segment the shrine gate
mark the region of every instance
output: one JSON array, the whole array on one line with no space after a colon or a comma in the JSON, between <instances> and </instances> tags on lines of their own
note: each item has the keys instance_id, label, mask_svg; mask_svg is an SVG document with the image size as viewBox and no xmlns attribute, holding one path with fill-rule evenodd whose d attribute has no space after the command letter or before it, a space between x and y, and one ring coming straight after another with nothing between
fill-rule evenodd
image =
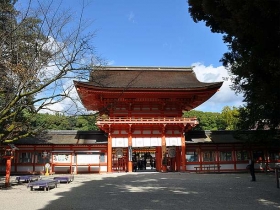
<instances>
[{"instance_id":1,"label":"shrine gate","mask_svg":"<svg viewBox=\"0 0 280 210\"><path fill-rule=\"evenodd\" d=\"M82 102L86 109L99 112L99 117L97 121L97 126L108 134L107 163L107 171L110 172L117 170L132 172L134 169L134 164L141 159L148 161L150 165L154 161L153 165L157 171L165 172L168 171L185 171L186 160L185 134L199 123L196 118L182 118L182 112L191 110L205 102L217 92L222 85L222 82L205 83L198 81L194 72L191 68L176 67L101 67L93 69L91 73L89 82L74 81L75 86Z\"/></svg>"}]
</instances>

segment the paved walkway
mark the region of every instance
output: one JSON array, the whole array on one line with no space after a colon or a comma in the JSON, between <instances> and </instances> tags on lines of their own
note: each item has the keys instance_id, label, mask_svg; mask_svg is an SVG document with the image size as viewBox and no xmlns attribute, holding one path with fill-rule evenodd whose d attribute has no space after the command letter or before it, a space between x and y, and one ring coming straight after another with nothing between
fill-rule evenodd
<instances>
[{"instance_id":1,"label":"paved walkway","mask_svg":"<svg viewBox=\"0 0 280 210\"><path fill-rule=\"evenodd\" d=\"M48 209L57 210L77 210L81 209L108 210L169 210L185 209L206 210L250 209L255 210L280 209L280 190L276 186L276 182L274 174L256 174L257 182L250 182L250 178L249 174L206 174L184 173L138 173L121 173L107 174L85 175L76 175L74 181L69 184L60 184L58 187L47 192L41 191L31 191L25 187L27 184L14 185L11 189L0 189L0 206L1 210L44 210ZM52 175L47 178L53 178Z\"/></svg>"}]
</instances>

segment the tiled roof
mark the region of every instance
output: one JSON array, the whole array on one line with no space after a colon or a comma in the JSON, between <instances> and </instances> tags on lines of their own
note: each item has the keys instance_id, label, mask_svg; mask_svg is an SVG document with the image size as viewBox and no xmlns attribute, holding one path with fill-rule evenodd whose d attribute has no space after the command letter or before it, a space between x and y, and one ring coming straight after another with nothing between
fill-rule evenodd
<instances>
[{"instance_id":1,"label":"tiled roof","mask_svg":"<svg viewBox=\"0 0 280 210\"><path fill-rule=\"evenodd\" d=\"M31 144L29 145L36 144L54 144L58 145L65 144L71 144L75 145L80 144L97 144L106 143L107 145L107 138L104 133L105 132L99 131L88 131L66 130L49 130L39 136L26 138L18 140L14 143L18 145Z\"/></svg>"},{"instance_id":2,"label":"tiled roof","mask_svg":"<svg viewBox=\"0 0 280 210\"><path fill-rule=\"evenodd\" d=\"M40 136L21 139L15 142L16 145L36 145L40 144L41 145L51 144L60 145L64 144L65 145L69 144L73 145L100 144L107 144L107 137L103 131L88 131L66 130L50 130ZM186 143L240 143L240 140L234 138L234 131L189 131L185 136Z\"/></svg>"},{"instance_id":3,"label":"tiled roof","mask_svg":"<svg viewBox=\"0 0 280 210\"><path fill-rule=\"evenodd\" d=\"M191 131L186 134L186 142L189 143L241 143L241 141L240 140L235 138L234 135L234 131Z\"/></svg>"},{"instance_id":4,"label":"tiled roof","mask_svg":"<svg viewBox=\"0 0 280 210\"><path fill-rule=\"evenodd\" d=\"M72 145L103 144L107 145L107 138L106 134L102 131L88 131L66 130L50 130L40 136L36 137L32 137L18 140L13 143L16 145L48 145L52 144L57 145ZM187 144L200 143L216 144L239 143L245 143L236 135L236 131L197 131L193 130L185 133L185 139ZM269 131L249 131L244 131L240 134L248 135L252 135L261 133L265 134ZM279 138L277 134L275 141L278 144L274 147L279 148ZM273 145L270 141L270 145ZM268 147L268 141L267 144Z\"/></svg>"},{"instance_id":5,"label":"tiled roof","mask_svg":"<svg viewBox=\"0 0 280 210\"><path fill-rule=\"evenodd\" d=\"M141 88L164 89L180 89L213 88L219 88L222 84L222 82L204 83L199 81L196 77L195 73L191 68L183 67L102 67L92 70L90 82L81 82L85 85L89 85L101 88L122 88L137 89Z\"/></svg>"}]
</instances>

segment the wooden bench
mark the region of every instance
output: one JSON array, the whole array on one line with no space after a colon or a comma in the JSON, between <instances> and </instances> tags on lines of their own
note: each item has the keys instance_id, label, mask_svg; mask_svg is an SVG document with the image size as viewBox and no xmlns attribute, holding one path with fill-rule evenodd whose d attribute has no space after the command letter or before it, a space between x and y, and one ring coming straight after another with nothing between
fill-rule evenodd
<instances>
[{"instance_id":1,"label":"wooden bench","mask_svg":"<svg viewBox=\"0 0 280 210\"><path fill-rule=\"evenodd\" d=\"M56 188L58 183L56 180L37 180L39 181L31 182L27 185L27 187L28 189L30 186L30 190L33 191L35 189L43 189L44 191L48 191L52 188Z\"/></svg>"},{"instance_id":2,"label":"wooden bench","mask_svg":"<svg viewBox=\"0 0 280 210\"><path fill-rule=\"evenodd\" d=\"M70 176L62 176L54 177L53 179L60 183L63 182L65 182L69 183L73 181L74 180L74 176L72 175L68 175Z\"/></svg>"},{"instance_id":3,"label":"wooden bench","mask_svg":"<svg viewBox=\"0 0 280 210\"><path fill-rule=\"evenodd\" d=\"M18 176L17 175L16 180L18 183L23 182L27 182L29 183L33 181L37 181L42 178L38 175L21 175L23 176Z\"/></svg>"},{"instance_id":4,"label":"wooden bench","mask_svg":"<svg viewBox=\"0 0 280 210\"><path fill-rule=\"evenodd\" d=\"M196 173L201 172L212 172L210 171L214 172L218 172L220 171L220 167L222 166L218 165L213 165L209 164L211 165L204 165L193 167L196 169Z\"/></svg>"}]
</instances>

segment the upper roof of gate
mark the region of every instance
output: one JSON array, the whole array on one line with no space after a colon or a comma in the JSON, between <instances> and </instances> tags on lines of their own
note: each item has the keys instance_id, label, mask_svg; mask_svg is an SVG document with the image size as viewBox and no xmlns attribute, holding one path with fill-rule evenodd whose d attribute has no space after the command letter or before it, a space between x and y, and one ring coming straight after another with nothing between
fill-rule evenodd
<instances>
[{"instance_id":1,"label":"upper roof of gate","mask_svg":"<svg viewBox=\"0 0 280 210\"><path fill-rule=\"evenodd\" d=\"M90 81L83 83L91 86L103 88L129 88L136 89L140 88L157 89L183 89L206 88L220 88L223 82L214 82L208 83L200 82L197 78L192 68L188 67L122 67L110 66L108 67L102 67L94 68L90 76Z\"/></svg>"}]
</instances>

